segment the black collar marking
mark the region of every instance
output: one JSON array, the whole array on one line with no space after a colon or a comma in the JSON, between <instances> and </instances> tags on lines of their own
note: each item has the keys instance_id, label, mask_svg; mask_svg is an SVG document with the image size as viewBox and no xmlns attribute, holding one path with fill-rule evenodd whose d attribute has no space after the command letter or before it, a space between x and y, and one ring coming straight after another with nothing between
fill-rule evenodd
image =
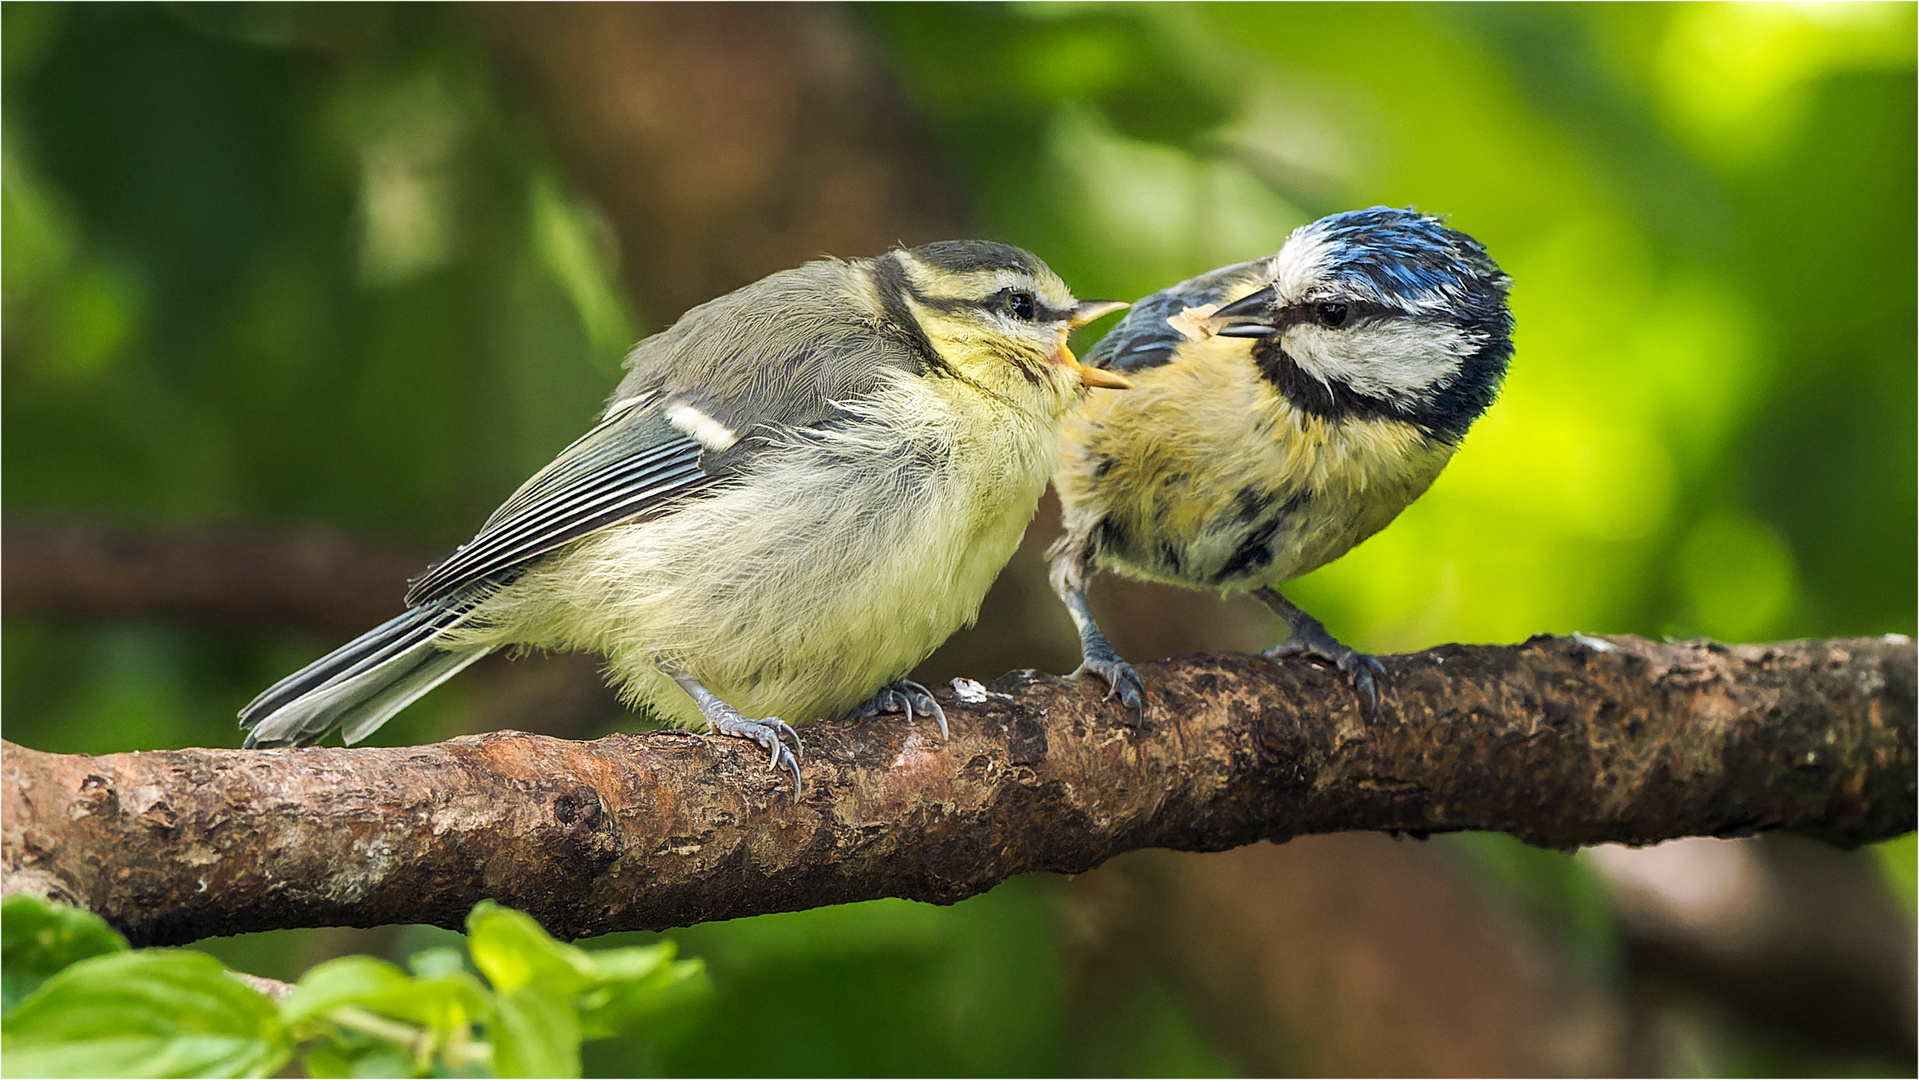
<instances>
[{"instance_id":1,"label":"black collar marking","mask_svg":"<svg viewBox=\"0 0 1919 1080\"><path fill-rule=\"evenodd\" d=\"M908 281L904 270L895 257L888 255L873 261L873 272L883 308L886 324L882 329L903 341L921 363L921 371L951 376L959 374L939 354L912 311L906 297L921 299Z\"/></svg>"}]
</instances>

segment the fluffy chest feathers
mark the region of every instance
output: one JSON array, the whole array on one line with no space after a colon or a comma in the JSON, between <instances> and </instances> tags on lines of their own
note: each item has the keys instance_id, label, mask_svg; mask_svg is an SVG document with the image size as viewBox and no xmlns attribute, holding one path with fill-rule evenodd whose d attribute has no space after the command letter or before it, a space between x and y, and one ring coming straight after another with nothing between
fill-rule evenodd
<instances>
[{"instance_id":1,"label":"fluffy chest feathers","mask_svg":"<svg viewBox=\"0 0 1919 1080\"><path fill-rule=\"evenodd\" d=\"M1135 390L1090 400L1068 423L1062 465L1055 481L1065 506L1067 530L1086 534L1099 564L1133 576L1204 588L1241 589L1288 579L1325 564L1385 525L1429 486L1453 453L1453 446L1397 419L1361 417L1331 420L1294 408L1254 367L1246 341L1216 338L1186 346L1179 360L1134 373Z\"/></svg>"},{"instance_id":2,"label":"fluffy chest feathers","mask_svg":"<svg viewBox=\"0 0 1919 1080\"><path fill-rule=\"evenodd\" d=\"M673 722L696 726L702 719L690 699L656 670L661 659L682 667L747 716L778 715L794 723L841 715L884 683L907 672L955 630L973 619L987 589L1017 545L1059 452L1056 417L965 397L978 391L950 379L909 378L853 407L855 422L797 437L760 458L745 476L665 516L601 530L539 566L487 603L485 623L511 642L602 652L626 696Z\"/></svg>"}]
</instances>

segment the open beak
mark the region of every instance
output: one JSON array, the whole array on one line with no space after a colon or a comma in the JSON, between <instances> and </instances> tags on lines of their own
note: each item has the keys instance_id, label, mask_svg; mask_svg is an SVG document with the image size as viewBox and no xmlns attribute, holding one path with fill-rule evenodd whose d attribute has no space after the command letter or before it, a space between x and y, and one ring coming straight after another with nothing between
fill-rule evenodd
<instances>
[{"instance_id":1,"label":"open beak","mask_svg":"<svg viewBox=\"0 0 1919 1080\"><path fill-rule=\"evenodd\" d=\"M1127 309L1131 305L1126 302L1106 300L1090 300L1077 303L1069 322L1070 328L1077 330L1108 314Z\"/></svg>"},{"instance_id":2,"label":"open beak","mask_svg":"<svg viewBox=\"0 0 1919 1080\"><path fill-rule=\"evenodd\" d=\"M1227 337L1260 338L1271 334L1277 329L1273 320L1276 297L1275 288L1270 286L1259 290L1214 312L1205 321L1215 335Z\"/></svg>"},{"instance_id":3,"label":"open beak","mask_svg":"<svg viewBox=\"0 0 1919 1080\"><path fill-rule=\"evenodd\" d=\"M1118 389L1130 389L1133 385L1131 381L1118 373L1081 364L1065 344L1062 337L1060 351L1062 358L1074 366L1083 386ZM1068 325L1077 330L1108 314L1127 309L1131 306L1128 302L1105 300L1090 300L1077 303Z\"/></svg>"}]
</instances>

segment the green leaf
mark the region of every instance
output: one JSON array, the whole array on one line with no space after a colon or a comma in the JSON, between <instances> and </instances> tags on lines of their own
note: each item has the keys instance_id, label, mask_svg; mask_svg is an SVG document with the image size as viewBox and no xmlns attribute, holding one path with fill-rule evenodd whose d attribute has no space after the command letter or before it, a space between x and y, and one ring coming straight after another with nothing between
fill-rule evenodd
<instances>
[{"instance_id":1,"label":"green leaf","mask_svg":"<svg viewBox=\"0 0 1919 1080\"><path fill-rule=\"evenodd\" d=\"M0 1011L10 1011L16 1003L39 987L49 977L81 959L128 949L126 939L96 915L81 908L51 902L36 896L17 893L0 901Z\"/></svg>"},{"instance_id":2,"label":"green leaf","mask_svg":"<svg viewBox=\"0 0 1919 1080\"><path fill-rule=\"evenodd\" d=\"M111 953L82 960L55 975L0 1022L0 1045L6 1076L240 1077L272 1075L291 1057L294 1048L273 1002L231 976L215 958L188 950L154 949Z\"/></svg>"},{"instance_id":3,"label":"green leaf","mask_svg":"<svg viewBox=\"0 0 1919 1080\"><path fill-rule=\"evenodd\" d=\"M484 900L469 914L467 921L469 951L476 966L502 996L532 986L564 1002L602 979L590 955L586 951L553 939L527 914Z\"/></svg>"},{"instance_id":4,"label":"green leaf","mask_svg":"<svg viewBox=\"0 0 1919 1080\"><path fill-rule=\"evenodd\" d=\"M582 1032L586 1038L602 1038L638 1032L652 1035L664 1021L707 1005L714 993L703 963L698 960L671 962L654 963L651 970L636 977L613 979L582 994L576 1001ZM670 943L647 950L665 948L663 959L672 956ZM621 949L607 952L640 951ZM596 960L607 953L595 953Z\"/></svg>"},{"instance_id":5,"label":"green leaf","mask_svg":"<svg viewBox=\"0 0 1919 1080\"><path fill-rule=\"evenodd\" d=\"M312 1047L301 1062L309 1076L317 1078L392 1077L410 1077L423 1075L410 1055L389 1043L369 1043L353 1048L337 1043L322 1043Z\"/></svg>"},{"instance_id":6,"label":"green leaf","mask_svg":"<svg viewBox=\"0 0 1919 1080\"><path fill-rule=\"evenodd\" d=\"M669 964L677 954L677 946L670 940L653 945L625 947L590 951L582 950L588 957L598 979L610 981L631 981L645 979Z\"/></svg>"},{"instance_id":7,"label":"green leaf","mask_svg":"<svg viewBox=\"0 0 1919 1080\"><path fill-rule=\"evenodd\" d=\"M323 963L311 969L301 977L294 991L280 1005L281 1016L290 1025L298 1025L323 1016L337 1007L351 1004L366 1005L371 1001L406 989L412 980L395 965L369 956L347 956Z\"/></svg>"},{"instance_id":8,"label":"green leaf","mask_svg":"<svg viewBox=\"0 0 1919 1080\"><path fill-rule=\"evenodd\" d=\"M353 1006L444 1033L485 1019L491 1011L488 993L471 974L461 971L413 979L389 962L366 956L348 956L318 965L301 978L296 990L281 1006L282 1015L290 1025L307 1025L344 1006Z\"/></svg>"},{"instance_id":9,"label":"green leaf","mask_svg":"<svg viewBox=\"0 0 1919 1080\"><path fill-rule=\"evenodd\" d=\"M499 1077L579 1077L581 1073L580 1047L582 1036L579 1019L569 999L549 994L538 987L529 985L498 997L490 1031L494 1052L494 1071Z\"/></svg>"}]
</instances>

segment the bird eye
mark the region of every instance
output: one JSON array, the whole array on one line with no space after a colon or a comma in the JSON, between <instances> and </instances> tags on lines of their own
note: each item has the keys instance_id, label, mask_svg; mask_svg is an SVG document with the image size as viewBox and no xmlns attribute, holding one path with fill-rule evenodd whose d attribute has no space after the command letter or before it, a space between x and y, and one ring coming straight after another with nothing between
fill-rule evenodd
<instances>
[{"instance_id":1,"label":"bird eye","mask_svg":"<svg viewBox=\"0 0 1919 1080\"><path fill-rule=\"evenodd\" d=\"M1007 298L1007 308L1013 316L1024 321L1033 321L1037 315L1037 305L1035 297L1031 292L1023 291L1012 291Z\"/></svg>"},{"instance_id":2,"label":"bird eye","mask_svg":"<svg viewBox=\"0 0 1919 1080\"><path fill-rule=\"evenodd\" d=\"M1349 306L1343 303L1326 302L1316 305L1316 313L1321 323L1330 328L1339 328L1346 322L1349 314Z\"/></svg>"}]
</instances>

